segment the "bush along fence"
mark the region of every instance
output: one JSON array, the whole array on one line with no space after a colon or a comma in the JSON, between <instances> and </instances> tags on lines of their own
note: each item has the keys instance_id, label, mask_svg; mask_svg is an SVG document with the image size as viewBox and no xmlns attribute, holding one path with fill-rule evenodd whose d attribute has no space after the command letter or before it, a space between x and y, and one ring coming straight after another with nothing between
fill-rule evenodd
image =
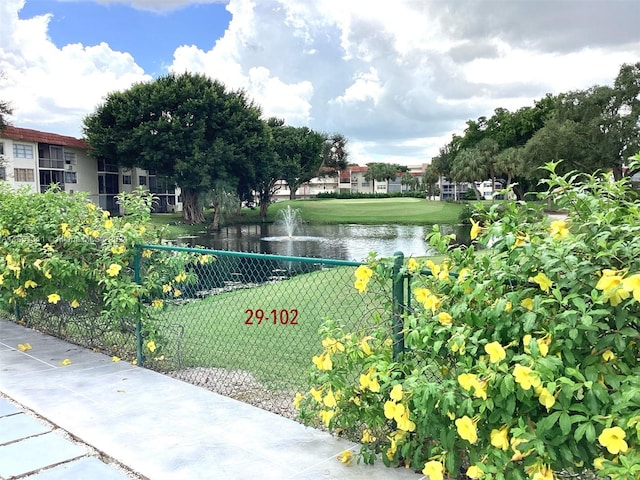
<instances>
[{"instance_id":1,"label":"bush along fence","mask_svg":"<svg viewBox=\"0 0 640 480\"><path fill-rule=\"evenodd\" d=\"M455 246L435 228L428 241L445 257L440 263L410 259L401 266L401 276L409 276L411 306L406 298L403 352L391 343L387 331L373 329L365 338L333 322L325 325L322 358L311 373L311 387L298 393L295 402L305 423L324 425L332 431L357 437L363 444L357 460L370 463L380 458L388 465L406 466L421 471L432 480L447 478L551 480L557 478L640 478L640 219L637 196L624 179L616 182L609 175L555 174L556 164L549 164L547 182L552 200L567 212L566 218L551 221L522 203L500 203L487 208L480 206L472 218L471 247ZM393 268L372 258L359 272L357 287L366 291L389 278Z\"/></svg>"}]
</instances>

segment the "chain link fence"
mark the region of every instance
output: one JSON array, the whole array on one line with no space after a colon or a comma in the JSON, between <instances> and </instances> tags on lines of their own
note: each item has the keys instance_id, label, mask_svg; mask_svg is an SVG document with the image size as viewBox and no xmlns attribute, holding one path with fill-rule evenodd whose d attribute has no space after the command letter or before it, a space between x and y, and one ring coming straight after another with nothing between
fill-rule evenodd
<instances>
[{"instance_id":1,"label":"chain link fence","mask_svg":"<svg viewBox=\"0 0 640 480\"><path fill-rule=\"evenodd\" d=\"M344 325L346 331L365 332L386 314L380 298L390 298L391 292L370 291L360 294L354 286L354 271L361 263L322 259L280 256L162 246L144 245L140 249L188 252L213 256L214 261L190 266L189 276L196 280L180 287L180 296L174 299L169 291L165 296L163 309L154 316L154 334L160 338L158 349L144 359L144 365L172 376L285 416L294 417L292 402L296 392L306 388L307 373L312 364L310 359L321 351L320 328L327 319ZM138 276L144 277L148 259L141 255Z\"/></svg>"}]
</instances>

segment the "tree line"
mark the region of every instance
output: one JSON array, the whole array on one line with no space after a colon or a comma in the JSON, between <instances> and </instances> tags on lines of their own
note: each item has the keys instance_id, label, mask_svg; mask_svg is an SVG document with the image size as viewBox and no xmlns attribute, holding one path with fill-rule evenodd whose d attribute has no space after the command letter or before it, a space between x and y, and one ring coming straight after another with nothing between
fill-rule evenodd
<instances>
[{"instance_id":1,"label":"tree line","mask_svg":"<svg viewBox=\"0 0 640 480\"><path fill-rule=\"evenodd\" d=\"M548 94L534 102L534 106L521 108L514 112L501 108L496 109L491 117L482 116L475 120L468 120L463 135L453 135L452 140L440 149L438 155L431 160L436 172L456 182L468 182L474 190L477 198L481 198L475 182L502 177L521 200L527 191L533 190L544 173L540 167L549 162L563 160L558 169L559 174L574 170L591 174L597 171L611 171L616 179L621 178L628 158L640 150L640 63L622 65L612 86L594 86L584 90L577 90L555 95Z\"/></svg>"},{"instance_id":2,"label":"tree line","mask_svg":"<svg viewBox=\"0 0 640 480\"><path fill-rule=\"evenodd\" d=\"M188 223L205 222L203 206L205 200L215 208L213 227L217 227L220 209L230 195L242 201L253 201L255 193L259 200L261 217L266 218L268 207L281 179L286 182L293 198L300 185L319 175L336 175L348 165L347 139L339 133L327 134L304 127L293 127L276 118L262 119L261 110L242 90L229 90L220 82L200 74L168 74L151 82L134 84L129 90L110 93L102 104L83 119L83 134L93 157L124 167L141 167L173 180L181 189L183 204L183 220Z\"/></svg>"}]
</instances>

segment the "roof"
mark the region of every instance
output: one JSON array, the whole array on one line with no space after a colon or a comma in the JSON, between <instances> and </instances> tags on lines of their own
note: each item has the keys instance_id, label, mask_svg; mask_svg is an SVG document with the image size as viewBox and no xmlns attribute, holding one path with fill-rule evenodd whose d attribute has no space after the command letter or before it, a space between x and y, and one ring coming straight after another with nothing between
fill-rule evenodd
<instances>
[{"instance_id":1,"label":"roof","mask_svg":"<svg viewBox=\"0 0 640 480\"><path fill-rule=\"evenodd\" d=\"M89 150L89 146L82 140L74 137L61 135L53 133L39 131L30 129L20 128L12 126L8 126L0 132L0 138L8 138L14 140L42 143L57 145L85 150Z\"/></svg>"}]
</instances>

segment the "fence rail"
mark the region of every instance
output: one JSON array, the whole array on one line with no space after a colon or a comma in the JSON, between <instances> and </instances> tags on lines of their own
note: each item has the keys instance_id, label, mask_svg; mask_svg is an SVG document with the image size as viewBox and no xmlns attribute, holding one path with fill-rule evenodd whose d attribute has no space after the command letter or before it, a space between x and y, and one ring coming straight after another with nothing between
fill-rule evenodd
<instances>
[{"instance_id":1,"label":"fence rail","mask_svg":"<svg viewBox=\"0 0 640 480\"><path fill-rule=\"evenodd\" d=\"M34 302L23 307L18 317L29 326L82 345L124 358L137 358L138 364L288 417L295 416L291 404L296 392L305 387L312 356L321 350L319 330L327 319L344 326L345 330L363 335L382 322L389 326L389 337L394 337L394 356L403 351L403 312L409 300L407 277L397 274L404 260L401 253L395 257L396 275L387 287L379 286L361 294L354 287L354 271L362 263L337 260L269 255L158 245L138 245L133 268L135 281L142 282L153 260L142 252L157 251L210 255L215 261L190 266L189 281L180 285L180 294L176 296L175 289L166 292L162 308L155 311L152 322L141 323L125 319L118 325L103 323L96 314L100 307L97 298L93 312L89 301L83 308L72 309L62 301L56 305ZM155 338L152 354L145 346L149 338ZM390 302L394 308L390 319Z\"/></svg>"}]
</instances>

